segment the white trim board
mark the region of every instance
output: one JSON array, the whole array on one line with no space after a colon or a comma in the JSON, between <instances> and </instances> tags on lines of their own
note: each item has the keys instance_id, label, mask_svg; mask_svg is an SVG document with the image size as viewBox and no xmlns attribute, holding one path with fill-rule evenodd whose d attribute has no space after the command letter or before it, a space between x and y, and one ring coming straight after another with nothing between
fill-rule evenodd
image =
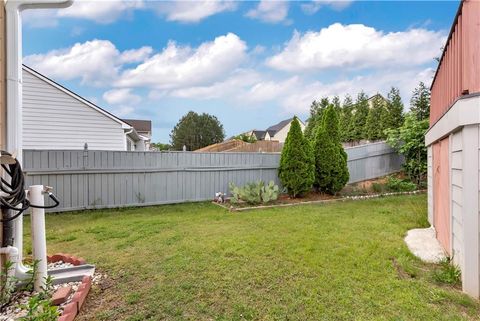
<instances>
[{"instance_id":1,"label":"white trim board","mask_svg":"<svg viewBox=\"0 0 480 321\"><path fill-rule=\"evenodd\" d=\"M429 129L425 135L425 142L426 146L429 146L435 142L445 137L451 133L464 126L478 124L480 124L480 96L474 96L472 97L464 98L459 100L444 114L440 120Z\"/></svg>"}]
</instances>

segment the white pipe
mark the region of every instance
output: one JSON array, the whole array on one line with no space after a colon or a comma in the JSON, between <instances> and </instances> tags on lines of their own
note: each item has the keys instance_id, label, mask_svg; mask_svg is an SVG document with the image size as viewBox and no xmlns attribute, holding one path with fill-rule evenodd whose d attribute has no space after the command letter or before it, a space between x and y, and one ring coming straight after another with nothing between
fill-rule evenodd
<instances>
[{"instance_id":1,"label":"white pipe","mask_svg":"<svg viewBox=\"0 0 480 321\"><path fill-rule=\"evenodd\" d=\"M45 283L47 275L47 255L45 231L45 209L32 207L31 220L31 226L32 248L33 259L38 262L36 273L34 277L34 290L39 291L45 287ZM38 206L44 206L44 185L34 185L29 187L29 200L31 204Z\"/></svg>"},{"instance_id":2,"label":"white pipe","mask_svg":"<svg viewBox=\"0 0 480 321\"><path fill-rule=\"evenodd\" d=\"M16 154L17 159L22 163L22 133L23 129L22 122L22 26L20 12L26 9L47 8L64 8L69 6L74 2L71 0L7 0L5 5L6 15L6 70L7 82L6 80L7 89L6 93L7 111L6 150Z\"/></svg>"},{"instance_id":3,"label":"white pipe","mask_svg":"<svg viewBox=\"0 0 480 321\"><path fill-rule=\"evenodd\" d=\"M16 247L8 246L9 247L4 247L0 248L0 254L6 254L8 255L8 259L12 263L12 267L10 271L8 271L8 275L13 275L20 280L25 280L29 278L29 274L27 272L29 269L26 268L19 259L19 251Z\"/></svg>"}]
</instances>

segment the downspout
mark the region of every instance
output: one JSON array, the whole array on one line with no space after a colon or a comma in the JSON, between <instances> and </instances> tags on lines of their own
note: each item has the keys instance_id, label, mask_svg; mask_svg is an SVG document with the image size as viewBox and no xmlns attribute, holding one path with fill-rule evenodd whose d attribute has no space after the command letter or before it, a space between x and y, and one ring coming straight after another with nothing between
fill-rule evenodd
<instances>
[{"instance_id":1,"label":"downspout","mask_svg":"<svg viewBox=\"0 0 480 321\"><path fill-rule=\"evenodd\" d=\"M6 48L6 150L13 154L22 165L22 134L23 130L22 117L22 26L20 13L24 10L29 9L54 8L65 8L70 6L74 2L71 0L5 0L5 16L6 26L5 30ZM0 250L0 254L8 254L8 259L15 263L15 276L21 279L28 276L27 271L29 270L22 264L23 232L23 219L21 215L16 220L2 223L2 234L7 233L13 236L13 247L8 244L1 244L5 247Z\"/></svg>"},{"instance_id":2,"label":"downspout","mask_svg":"<svg viewBox=\"0 0 480 321\"><path fill-rule=\"evenodd\" d=\"M15 155L18 160L22 163L22 133L23 129L22 118L22 25L20 13L26 9L57 8L65 8L70 6L74 2L71 0L51 0L47 1L37 0L7 0L5 5L6 15L6 83L7 88L6 95L7 126L6 135L6 150Z\"/></svg>"}]
</instances>

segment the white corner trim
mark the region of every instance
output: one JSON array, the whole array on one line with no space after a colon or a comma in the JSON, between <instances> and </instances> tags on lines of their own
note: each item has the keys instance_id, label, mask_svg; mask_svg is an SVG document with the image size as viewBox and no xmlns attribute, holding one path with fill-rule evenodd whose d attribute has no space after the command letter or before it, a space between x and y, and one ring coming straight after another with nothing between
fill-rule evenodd
<instances>
[{"instance_id":1,"label":"white corner trim","mask_svg":"<svg viewBox=\"0 0 480 321\"><path fill-rule=\"evenodd\" d=\"M480 124L480 96L475 96L458 100L442 117L438 122L429 129L425 136L425 144L428 146L448 135L459 128L464 126L476 124Z\"/></svg>"},{"instance_id":2,"label":"white corner trim","mask_svg":"<svg viewBox=\"0 0 480 321\"><path fill-rule=\"evenodd\" d=\"M119 118L90 102L79 95L58 84L40 73L27 66L22 66L23 70L38 78L66 94L86 105L107 117L113 120L122 125L122 129L130 129L133 127L123 121Z\"/></svg>"}]
</instances>

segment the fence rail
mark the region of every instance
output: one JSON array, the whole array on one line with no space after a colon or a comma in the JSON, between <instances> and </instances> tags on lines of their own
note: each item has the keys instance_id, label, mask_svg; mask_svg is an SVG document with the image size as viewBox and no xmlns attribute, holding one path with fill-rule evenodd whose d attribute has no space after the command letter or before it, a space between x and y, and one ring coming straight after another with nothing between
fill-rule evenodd
<instances>
[{"instance_id":1,"label":"fence rail","mask_svg":"<svg viewBox=\"0 0 480 321\"><path fill-rule=\"evenodd\" d=\"M138 206L208 200L213 198L216 191L228 192L229 181L239 185L258 180L279 182L277 172L280 157L279 153L234 153L150 152L101 151L63 150L25 150L23 154L27 185L40 184L52 186L61 201L60 206L53 210L58 211L129 206ZM398 171L403 159L384 143L380 142L346 149L351 183L382 176Z\"/></svg>"}]
</instances>

